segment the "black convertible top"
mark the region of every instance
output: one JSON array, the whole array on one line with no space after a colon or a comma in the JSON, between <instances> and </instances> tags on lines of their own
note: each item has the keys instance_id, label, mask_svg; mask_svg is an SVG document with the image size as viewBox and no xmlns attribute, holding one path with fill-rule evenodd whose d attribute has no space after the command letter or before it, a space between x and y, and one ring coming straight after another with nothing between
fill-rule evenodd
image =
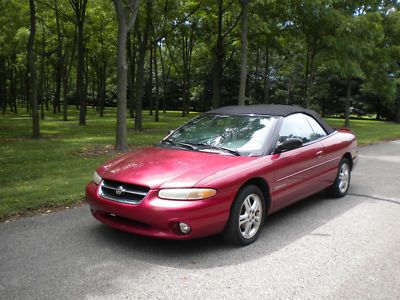
<instances>
[{"instance_id":1,"label":"black convertible top","mask_svg":"<svg viewBox=\"0 0 400 300\"><path fill-rule=\"evenodd\" d=\"M334 132L334 129L327 125L325 121L321 118L319 114L313 110L305 109L299 106L283 105L273 105L260 104L258 105L236 106L227 106L216 109L206 112L206 114L211 114L234 115L248 115L252 114L257 115L266 115L287 117L288 116L297 113L302 113L310 116L314 118L324 129L328 134Z\"/></svg>"}]
</instances>

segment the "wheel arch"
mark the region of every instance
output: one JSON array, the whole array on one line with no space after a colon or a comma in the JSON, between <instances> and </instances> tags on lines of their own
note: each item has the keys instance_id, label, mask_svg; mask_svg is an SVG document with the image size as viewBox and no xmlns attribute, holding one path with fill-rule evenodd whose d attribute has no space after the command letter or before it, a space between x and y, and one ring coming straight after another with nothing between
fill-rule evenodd
<instances>
[{"instance_id":1,"label":"wheel arch","mask_svg":"<svg viewBox=\"0 0 400 300\"><path fill-rule=\"evenodd\" d=\"M352 171L353 167L353 161L351 153L347 152L343 155L343 158L345 158L349 161L350 165L350 168Z\"/></svg>"},{"instance_id":2,"label":"wheel arch","mask_svg":"<svg viewBox=\"0 0 400 300\"><path fill-rule=\"evenodd\" d=\"M246 186L250 185L254 185L258 187L263 193L266 204L265 213L266 213L266 215L269 210L271 202L270 191L269 185L268 184L266 180L260 177L255 177L248 180L244 183L241 186L239 190L239 191Z\"/></svg>"}]
</instances>

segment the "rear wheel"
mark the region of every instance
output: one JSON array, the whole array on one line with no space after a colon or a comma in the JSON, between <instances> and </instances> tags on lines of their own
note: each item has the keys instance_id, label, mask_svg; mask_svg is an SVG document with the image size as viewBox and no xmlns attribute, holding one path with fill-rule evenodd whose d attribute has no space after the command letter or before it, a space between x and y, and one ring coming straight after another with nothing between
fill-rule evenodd
<instances>
[{"instance_id":1,"label":"rear wheel","mask_svg":"<svg viewBox=\"0 0 400 300\"><path fill-rule=\"evenodd\" d=\"M351 167L350 163L348 159L344 157L340 162L338 172L336 179L334 183L328 190L329 194L334 197L338 198L342 197L346 195L350 185L351 175Z\"/></svg>"},{"instance_id":2,"label":"rear wheel","mask_svg":"<svg viewBox=\"0 0 400 300\"><path fill-rule=\"evenodd\" d=\"M253 243L258 237L262 228L265 216L265 200L262 191L257 186L249 185L241 189L236 197L231 210L231 214L223 234L225 240L237 245L247 245Z\"/></svg>"}]
</instances>

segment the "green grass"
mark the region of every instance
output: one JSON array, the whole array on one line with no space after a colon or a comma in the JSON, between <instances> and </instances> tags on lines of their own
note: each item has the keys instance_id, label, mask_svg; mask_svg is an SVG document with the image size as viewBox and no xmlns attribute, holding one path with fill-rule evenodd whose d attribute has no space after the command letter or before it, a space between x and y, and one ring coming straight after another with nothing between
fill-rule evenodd
<instances>
[{"instance_id":1,"label":"green grass","mask_svg":"<svg viewBox=\"0 0 400 300\"><path fill-rule=\"evenodd\" d=\"M41 121L41 130L42 138L38 140L31 140L31 121L28 114L23 109L16 115L8 112L4 115L0 115L0 220L15 215L37 210L43 208L72 205L83 200L85 184L89 182L96 167L118 154L112 150L115 142L115 109L107 109L104 118L99 118L94 110L88 109L87 126L79 126L77 121L78 111L71 107L68 122L63 122L61 116L47 113L45 121ZM160 115L160 123L153 123L153 117L146 112L144 116L144 132L138 132L128 129L129 144L132 149L157 143L170 131L197 114L193 113L187 118L180 117L180 112L168 112ZM400 138L400 125L394 123L363 120L351 120L351 128L357 135L359 144L367 144L389 139ZM343 120L337 119L328 119L328 123L335 127L343 127ZM129 119L129 128L133 128L133 121Z\"/></svg>"},{"instance_id":2,"label":"green grass","mask_svg":"<svg viewBox=\"0 0 400 300\"><path fill-rule=\"evenodd\" d=\"M42 138L38 140L31 140L31 121L27 113L21 108L20 113L16 115L8 112L0 117L0 219L16 214L32 211L42 208L78 203L83 199L85 184L90 181L95 168L119 153L112 150L115 142L116 109L107 109L103 118L98 117L93 109L88 109L87 126L78 126L78 110L70 109L68 122L63 122L61 116L48 113L40 125ZM154 117L144 113L144 132L137 132L133 131L133 121L129 120L129 145L131 149L150 145L158 142L170 131L196 115L192 112L189 117L181 118L179 112L167 112L164 116L161 112L159 124L152 121Z\"/></svg>"},{"instance_id":3,"label":"green grass","mask_svg":"<svg viewBox=\"0 0 400 300\"><path fill-rule=\"evenodd\" d=\"M377 143L383 141L396 139L400 139L400 124L389 122L372 120L368 120L350 119L350 128L356 136L359 145L363 145ZM330 118L325 120L329 123L328 124L335 128L340 128L344 126L344 119L336 119Z\"/></svg>"}]
</instances>

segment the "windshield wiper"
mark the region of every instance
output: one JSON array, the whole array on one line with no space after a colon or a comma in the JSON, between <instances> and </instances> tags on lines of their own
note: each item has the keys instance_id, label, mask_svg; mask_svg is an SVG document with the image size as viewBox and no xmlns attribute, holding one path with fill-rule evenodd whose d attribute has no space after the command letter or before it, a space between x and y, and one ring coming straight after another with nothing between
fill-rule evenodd
<instances>
[{"instance_id":1,"label":"windshield wiper","mask_svg":"<svg viewBox=\"0 0 400 300\"><path fill-rule=\"evenodd\" d=\"M199 146L206 148L219 150L227 152L236 156L240 156L240 153L238 151L228 148L220 146L215 146L207 144L199 143L198 144L194 144L194 145Z\"/></svg>"},{"instance_id":2,"label":"windshield wiper","mask_svg":"<svg viewBox=\"0 0 400 300\"><path fill-rule=\"evenodd\" d=\"M170 139L161 140L163 141L161 142L165 144L165 143L184 148L191 150L198 151L198 148L193 145L188 143L178 142L174 141Z\"/></svg>"}]
</instances>

